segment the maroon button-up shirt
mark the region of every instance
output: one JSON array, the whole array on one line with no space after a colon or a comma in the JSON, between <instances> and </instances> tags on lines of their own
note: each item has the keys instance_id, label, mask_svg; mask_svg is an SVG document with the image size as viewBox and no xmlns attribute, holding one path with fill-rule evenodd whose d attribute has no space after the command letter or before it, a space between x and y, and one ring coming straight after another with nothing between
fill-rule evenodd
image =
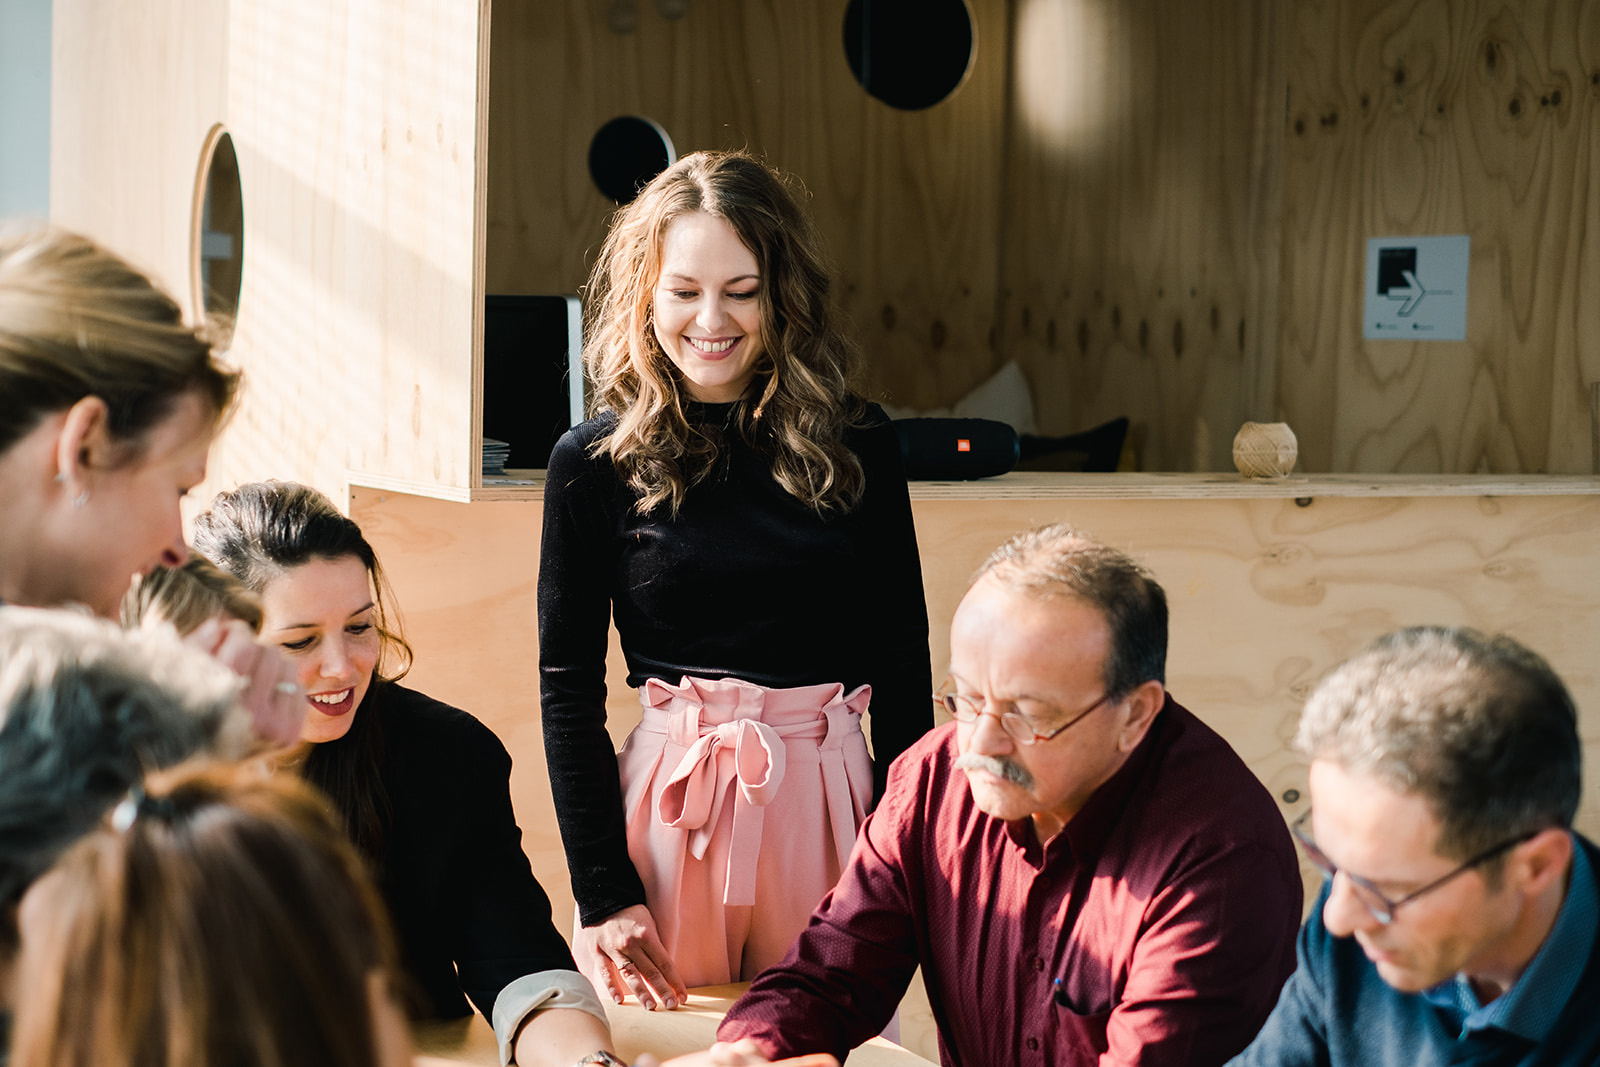
<instances>
[{"instance_id":1,"label":"maroon button-up shirt","mask_svg":"<svg viewBox=\"0 0 1600 1067\"><path fill-rule=\"evenodd\" d=\"M980 812L954 759L958 754L954 724L933 731L895 763L884 798L861 831L847 869L782 962L759 976L722 1022L719 1040L753 1037L770 1057L827 1051L841 1057L886 1026L919 963L940 1035L942 1061L950 1065L1218 1065L1242 1049L1258 1031L1295 963L1294 940L1302 910L1302 886L1291 838L1270 795L1223 739L1169 697L1144 741L1057 836L1041 848L1028 820L1008 824Z\"/></svg>"}]
</instances>

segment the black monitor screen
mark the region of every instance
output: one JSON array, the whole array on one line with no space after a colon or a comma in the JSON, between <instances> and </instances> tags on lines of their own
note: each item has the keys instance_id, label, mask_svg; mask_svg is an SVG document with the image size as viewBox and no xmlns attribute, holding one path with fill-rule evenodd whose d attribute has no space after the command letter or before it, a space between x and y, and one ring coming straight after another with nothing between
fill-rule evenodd
<instances>
[{"instance_id":1,"label":"black monitor screen","mask_svg":"<svg viewBox=\"0 0 1600 1067\"><path fill-rule=\"evenodd\" d=\"M545 468L554 443L576 421L581 421L583 408L581 360L581 307L576 296L494 295L487 296L484 328L483 437L506 442L510 447L507 468Z\"/></svg>"}]
</instances>

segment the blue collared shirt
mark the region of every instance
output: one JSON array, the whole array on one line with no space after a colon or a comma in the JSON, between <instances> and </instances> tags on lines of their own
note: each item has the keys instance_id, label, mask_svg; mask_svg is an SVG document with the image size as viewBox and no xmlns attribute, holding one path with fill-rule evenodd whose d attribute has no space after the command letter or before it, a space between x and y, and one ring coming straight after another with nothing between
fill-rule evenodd
<instances>
[{"instance_id":1,"label":"blue collared shirt","mask_svg":"<svg viewBox=\"0 0 1600 1067\"><path fill-rule=\"evenodd\" d=\"M1568 1002L1584 971L1600 922L1600 898L1589 858L1575 840L1571 875L1566 896L1551 931L1526 969L1508 991L1487 1004L1481 1004L1466 975L1460 974L1425 991L1423 995L1457 1026L1460 1037L1491 1027L1513 1033L1535 1043L1543 1040Z\"/></svg>"}]
</instances>

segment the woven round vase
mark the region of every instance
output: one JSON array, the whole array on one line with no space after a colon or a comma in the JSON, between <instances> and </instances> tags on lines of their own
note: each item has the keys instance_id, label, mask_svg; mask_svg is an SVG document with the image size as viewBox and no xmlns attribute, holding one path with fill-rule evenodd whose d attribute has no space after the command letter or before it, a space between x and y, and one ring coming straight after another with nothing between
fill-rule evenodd
<instances>
[{"instance_id":1,"label":"woven round vase","mask_svg":"<svg viewBox=\"0 0 1600 1067\"><path fill-rule=\"evenodd\" d=\"M1247 422L1242 425L1233 442L1233 458L1237 469L1242 475L1252 478L1283 478L1293 470L1297 457L1297 438L1287 423L1265 423Z\"/></svg>"}]
</instances>

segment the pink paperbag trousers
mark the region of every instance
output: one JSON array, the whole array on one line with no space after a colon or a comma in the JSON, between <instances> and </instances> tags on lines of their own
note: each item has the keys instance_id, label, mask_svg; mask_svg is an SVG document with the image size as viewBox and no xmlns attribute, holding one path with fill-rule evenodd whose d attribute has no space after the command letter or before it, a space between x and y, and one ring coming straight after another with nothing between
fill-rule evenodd
<instances>
[{"instance_id":1,"label":"pink paperbag trousers","mask_svg":"<svg viewBox=\"0 0 1600 1067\"><path fill-rule=\"evenodd\" d=\"M644 882L648 905L665 946L689 987L749 979L782 957L845 865L871 798L872 768L859 720L871 697L868 685L847 694L839 684L773 690L732 678L712 680L685 676L677 686L651 679L640 690L644 716L619 753L630 856Z\"/></svg>"}]
</instances>

